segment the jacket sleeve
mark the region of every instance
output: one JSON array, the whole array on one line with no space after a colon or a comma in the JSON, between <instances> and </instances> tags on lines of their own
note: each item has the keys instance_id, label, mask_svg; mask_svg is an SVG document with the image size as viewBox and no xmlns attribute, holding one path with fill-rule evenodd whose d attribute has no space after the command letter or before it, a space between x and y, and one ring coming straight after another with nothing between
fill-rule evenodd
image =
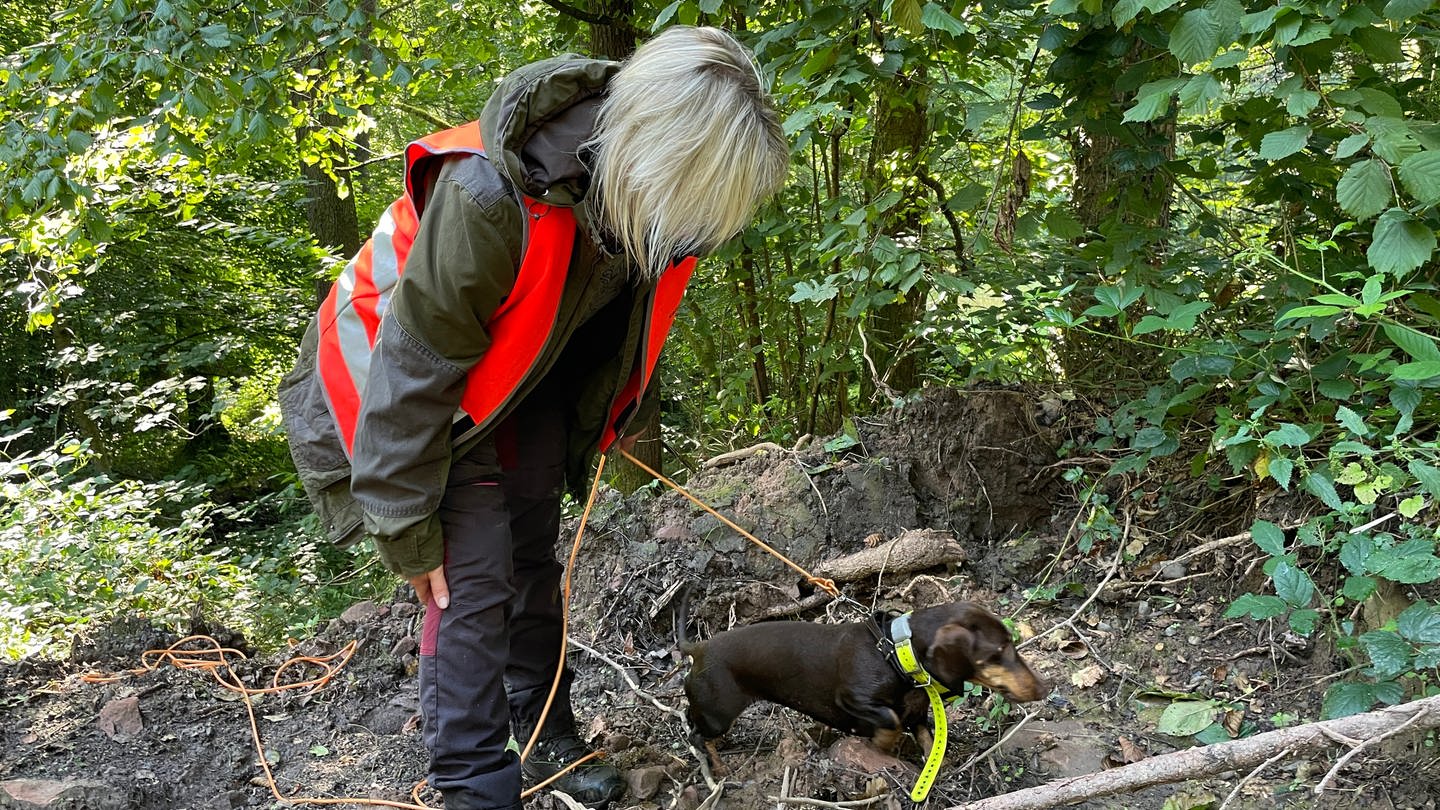
<instances>
[{"instance_id":1,"label":"jacket sleeve","mask_svg":"<svg viewBox=\"0 0 1440 810\"><path fill-rule=\"evenodd\" d=\"M518 266L523 219L518 205L499 182L477 182L476 156L447 161L429 197L407 262L382 321L358 418L352 455L352 494L364 509L364 524L388 570L406 577L422 574L443 564L443 542L437 512L451 465L451 425L465 388L466 375L491 345L485 325L513 287Z\"/></svg>"}]
</instances>

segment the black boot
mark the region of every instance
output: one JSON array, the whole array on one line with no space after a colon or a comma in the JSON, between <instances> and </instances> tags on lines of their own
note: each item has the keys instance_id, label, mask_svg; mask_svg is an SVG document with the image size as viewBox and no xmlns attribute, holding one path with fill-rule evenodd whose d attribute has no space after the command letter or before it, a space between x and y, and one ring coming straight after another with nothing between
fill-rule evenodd
<instances>
[{"instance_id":1,"label":"black boot","mask_svg":"<svg viewBox=\"0 0 1440 810\"><path fill-rule=\"evenodd\" d=\"M602 810L624 793L624 784L619 771L616 767L600 759L592 759L573 769L550 784L547 788L562 791L586 806ZM542 731L542 735L522 765L525 776L536 784L549 778L562 770L568 765L588 755L592 749L571 729L561 729L554 733Z\"/></svg>"}]
</instances>

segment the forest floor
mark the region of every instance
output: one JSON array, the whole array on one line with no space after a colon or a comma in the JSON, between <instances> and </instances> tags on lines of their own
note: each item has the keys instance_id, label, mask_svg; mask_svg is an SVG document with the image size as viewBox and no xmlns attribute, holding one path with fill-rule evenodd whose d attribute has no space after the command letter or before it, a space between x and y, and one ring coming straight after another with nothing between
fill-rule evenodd
<instances>
[{"instance_id":1,"label":"forest floor","mask_svg":"<svg viewBox=\"0 0 1440 810\"><path fill-rule=\"evenodd\" d=\"M1260 552L1242 533L1256 517L1289 521L1294 503L1235 480L1217 488L1185 474L1115 481L1107 496L1114 528L1082 553L1087 527L1103 527L1061 473L1076 466L1103 473L1106 459L1059 459L1065 439L1083 435L1090 415L1078 404L1006 389L930 392L881 419L856 422L853 434L760 453L689 476L694 494L810 569L916 530L944 532L959 546L949 562L912 570L881 569L841 583L846 595L874 609L898 611L962 599L978 602L1012 622L1028 642L1021 652L1054 689L1046 700L1017 705L981 692L949 708L949 755L925 807L943 808L1200 744L1318 719L1325 689L1356 663L1324 642L1288 635L1279 624L1225 620L1222 614L1236 595L1264 587ZM688 661L678 653L673 616L677 595L689 585L691 639L768 617L853 620L790 570L678 495L648 488L627 498L606 492L596 506L576 568L570 660L578 675L573 699L585 733L628 773L629 793L616 807L695 810L712 795L685 737L683 681ZM138 619L109 628L77 645L71 658L0 665L0 808L152 809L273 807L242 700L203 673L168 666L108 683L85 682L79 675L139 667L142 652L176 640ZM264 695L255 708L266 758L286 796L355 797L406 803L426 767L415 713L419 606L402 597L390 604L359 603L317 635L285 651L246 659L235 668L250 686L263 686L291 656L326 654L358 640L355 656L324 689ZM759 703L742 714L720 747L729 770L717 808L828 806L904 808L918 771L919 748L907 740L900 767L884 767L863 745L787 709ZM1283 759L1251 780L1232 773L1087 803L1087 808L1286 807L1434 808L1440 792L1440 772L1434 740L1396 736L1343 770L1318 801L1312 790L1334 762L1334 753ZM1160 734L1159 715L1176 700L1207 701L1214 723L1196 737ZM528 810L567 807L563 800L541 792ZM218 630L219 642L244 649L244 641Z\"/></svg>"}]
</instances>

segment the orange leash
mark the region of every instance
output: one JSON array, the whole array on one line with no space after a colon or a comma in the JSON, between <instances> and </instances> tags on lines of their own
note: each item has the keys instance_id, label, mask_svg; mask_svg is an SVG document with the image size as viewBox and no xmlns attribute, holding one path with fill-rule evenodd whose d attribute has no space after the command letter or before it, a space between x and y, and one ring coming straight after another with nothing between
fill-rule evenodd
<instances>
[{"instance_id":1,"label":"orange leash","mask_svg":"<svg viewBox=\"0 0 1440 810\"><path fill-rule=\"evenodd\" d=\"M212 637L201 635L192 635L177 641L168 648L147 650L141 656L141 667L113 675L87 674L81 676L82 682L98 684L113 683L130 676L150 673L167 663L183 670L203 670L209 672L222 688L240 695L246 708L254 746L272 796L280 803L321 805L362 804L409 810L435 810L419 801L418 788L412 792L417 804L367 798L286 797L281 793L270 766L262 742L252 696L302 689L313 693L325 687L349 661L359 645L354 640L334 654L319 657L300 656L287 660L275 671L269 687L255 688L247 686L234 671L231 658L246 659L244 653L232 648L223 647ZM292 668L305 665L317 666L322 670L319 676L287 683L281 683L281 674ZM209 644L199 649L183 649L194 642Z\"/></svg>"},{"instance_id":2,"label":"orange leash","mask_svg":"<svg viewBox=\"0 0 1440 810\"><path fill-rule=\"evenodd\" d=\"M753 543L768 552L805 577L809 582L837 599L844 599L834 580L814 576L804 568L736 524L691 494L683 487L667 478L637 459L622 448L619 452L628 460L692 502Z\"/></svg>"}]
</instances>

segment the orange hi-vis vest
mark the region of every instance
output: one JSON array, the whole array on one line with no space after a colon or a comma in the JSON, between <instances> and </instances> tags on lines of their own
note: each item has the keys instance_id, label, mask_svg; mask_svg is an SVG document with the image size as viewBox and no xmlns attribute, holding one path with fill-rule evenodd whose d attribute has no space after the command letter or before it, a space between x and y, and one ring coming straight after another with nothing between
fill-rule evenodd
<instances>
[{"instance_id":1,"label":"orange hi-vis vest","mask_svg":"<svg viewBox=\"0 0 1440 810\"><path fill-rule=\"evenodd\" d=\"M318 367L324 391L348 458L352 455L356 426L380 323L392 290L402 274L417 231L429 175L447 155L468 154L485 155L477 121L416 140L405 149L405 191L384 213L369 239L342 271L319 310ZM549 205L521 196L529 213L526 245L513 290L485 325L492 344L469 373L456 422L470 422L460 439L485 429L530 373L552 332L565 284L577 229L572 209ZM598 446L603 452L614 442L647 386L696 263L695 256L674 263L661 275L651 296L642 343L644 362L631 376L612 405Z\"/></svg>"}]
</instances>

